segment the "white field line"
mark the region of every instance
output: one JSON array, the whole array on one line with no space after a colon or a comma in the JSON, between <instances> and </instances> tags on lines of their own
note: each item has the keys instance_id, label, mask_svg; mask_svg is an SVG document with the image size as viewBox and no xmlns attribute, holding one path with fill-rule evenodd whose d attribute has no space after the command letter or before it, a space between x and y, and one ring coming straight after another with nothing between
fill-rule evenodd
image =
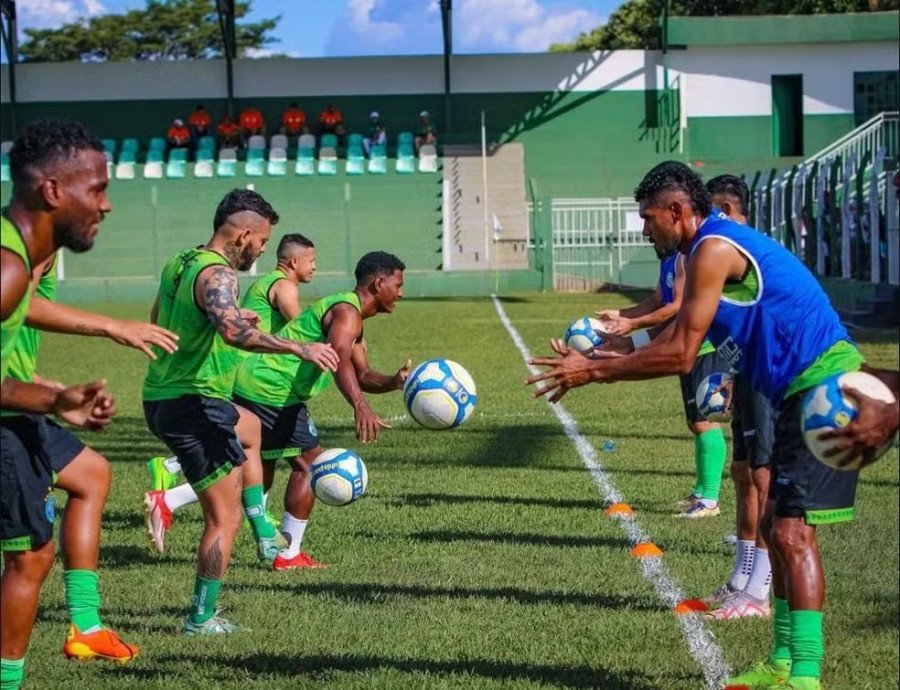
<instances>
[{"instance_id":1,"label":"white field line","mask_svg":"<svg viewBox=\"0 0 900 690\"><path fill-rule=\"evenodd\" d=\"M699 665L708 688L717 688L722 680L730 675L731 671L715 638L698 615L688 614L677 617L691 655ZM590 474L602 497L609 503L624 502L624 499L605 472L594 448L579 432L577 422L560 403L548 405L556 416L568 437L575 446L584 465ZM641 558L640 562L644 579L653 586L662 602L671 611L685 596L678 584L669 574L662 558ZM531 358L530 352L496 296L492 296L496 312L525 361ZM632 545L653 541L633 516L619 516L616 520ZM531 374L540 373L537 368L527 365Z\"/></svg>"}]
</instances>

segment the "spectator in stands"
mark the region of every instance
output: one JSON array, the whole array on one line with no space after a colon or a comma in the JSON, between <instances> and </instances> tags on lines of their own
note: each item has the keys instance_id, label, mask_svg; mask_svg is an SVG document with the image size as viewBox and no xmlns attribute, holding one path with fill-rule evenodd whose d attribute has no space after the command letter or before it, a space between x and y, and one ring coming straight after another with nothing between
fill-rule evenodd
<instances>
[{"instance_id":1,"label":"spectator in stands","mask_svg":"<svg viewBox=\"0 0 900 690\"><path fill-rule=\"evenodd\" d=\"M266 131L264 119L260 110L252 106L248 106L241 111L239 118L239 125L245 139L251 136L258 135L264 136Z\"/></svg>"},{"instance_id":2,"label":"spectator in stands","mask_svg":"<svg viewBox=\"0 0 900 690\"><path fill-rule=\"evenodd\" d=\"M217 130L219 141L221 147L239 148L243 146L243 140L241 128L236 122L234 122L231 116L226 114L218 125Z\"/></svg>"},{"instance_id":3,"label":"spectator in stands","mask_svg":"<svg viewBox=\"0 0 900 690\"><path fill-rule=\"evenodd\" d=\"M344 128L343 123L343 116L340 110L332 104L329 104L319 117L319 132L320 136L327 133L335 134L338 138L339 144L343 145Z\"/></svg>"},{"instance_id":4,"label":"spectator in stands","mask_svg":"<svg viewBox=\"0 0 900 690\"><path fill-rule=\"evenodd\" d=\"M297 102L291 102L282 115L282 122L281 133L288 136L297 136L309 133L306 116L303 110L300 109Z\"/></svg>"},{"instance_id":5,"label":"spectator in stands","mask_svg":"<svg viewBox=\"0 0 900 690\"><path fill-rule=\"evenodd\" d=\"M386 130L384 125L380 119L380 114L376 111L371 111L369 118L369 122L367 134L363 139L363 146L366 156L370 156L372 145L385 145L387 140Z\"/></svg>"},{"instance_id":6,"label":"spectator in stands","mask_svg":"<svg viewBox=\"0 0 900 690\"><path fill-rule=\"evenodd\" d=\"M417 155L422 145L436 145L437 141L436 130L430 120L430 113L426 110L422 110L419 115L419 122L417 127L415 139L414 140Z\"/></svg>"},{"instance_id":7,"label":"spectator in stands","mask_svg":"<svg viewBox=\"0 0 900 690\"><path fill-rule=\"evenodd\" d=\"M203 104L198 104L193 112L189 116L188 122L194 142L201 137L210 135L212 131L212 119L209 113L205 108Z\"/></svg>"},{"instance_id":8,"label":"spectator in stands","mask_svg":"<svg viewBox=\"0 0 900 690\"><path fill-rule=\"evenodd\" d=\"M191 142L191 133L185 124L183 120L176 118L172 122L167 131L166 138L166 151L167 155L173 149L178 148L189 149Z\"/></svg>"}]
</instances>

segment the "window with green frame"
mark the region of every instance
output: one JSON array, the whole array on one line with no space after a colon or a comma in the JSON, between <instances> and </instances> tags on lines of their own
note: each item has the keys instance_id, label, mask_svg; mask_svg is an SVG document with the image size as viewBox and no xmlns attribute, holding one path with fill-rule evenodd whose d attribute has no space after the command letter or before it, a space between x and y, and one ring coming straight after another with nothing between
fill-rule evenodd
<instances>
[{"instance_id":1,"label":"window with green frame","mask_svg":"<svg viewBox=\"0 0 900 690\"><path fill-rule=\"evenodd\" d=\"M900 71L877 71L873 72L854 72L854 107L855 125L860 125L883 111L897 111L900 107Z\"/></svg>"}]
</instances>

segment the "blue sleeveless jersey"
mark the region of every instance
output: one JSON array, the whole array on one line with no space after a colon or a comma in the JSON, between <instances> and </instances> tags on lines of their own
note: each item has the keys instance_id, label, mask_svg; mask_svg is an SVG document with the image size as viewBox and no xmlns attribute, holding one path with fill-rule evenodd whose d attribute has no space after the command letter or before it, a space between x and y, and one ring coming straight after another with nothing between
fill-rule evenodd
<instances>
[{"instance_id":1,"label":"blue sleeveless jersey","mask_svg":"<svg viewBox=\"0 0 900 690\"><path fill-rule=\"evenodd\" d=\"M756 298L749 302L735 300L723 295L707 336L734 369L746 375L752 387L763 394L774 406L779 406L789 384L827 350L841 340L853 342L831 305L826 294L810 271L791 253L775 241L752 228L739 224L719 215L710 215L702 225L690 248L689 257L706 238L719 238L738 248L751 262L755 268L759 284Z\"/></svg>"},{"instance_id":2,"label":"blue sleeveless jersey","mask_svg":"<svg viewBox=\"0 0 900 690\"><path fill-rule=\"evenodd\" d=\"M661 291L662 301L664 305L671 304L674 300L674 286L676 275L676 264L679 256L677 253L672 256L661 260L660 267L659 286Z\"/></svg>"}]
</instances>

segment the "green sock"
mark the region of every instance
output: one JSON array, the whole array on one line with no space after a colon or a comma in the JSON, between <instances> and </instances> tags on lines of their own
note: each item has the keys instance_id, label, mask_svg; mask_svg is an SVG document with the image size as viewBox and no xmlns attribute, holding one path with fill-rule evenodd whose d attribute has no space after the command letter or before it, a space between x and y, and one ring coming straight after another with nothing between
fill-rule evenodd
<instances>
[{"instance_id":1,"label":"green sock","mask_svg":"<svg viewBox=\"0 0 900 690\"><path fill-rule=\"evenodd\" d=\"M254 535L257 540L262 539L271 539L275 537L276 533L274 527L267 519L264 505L263 492L263 485L259 484L245 488L242 492L242 501L245 515L249 521Z\"/></svg>"},{"instance_id":2,"label":"green sock","mask_svg":"<svg viewBox=\"0 0 900 690\"><path fill-rule=\"evenodd\" d=\"M714 501L718 501L722 475L727 456L727 448L724 435L721 428L713 428L695 436L695 463L697 468L698 486L698 493L701 498Z\"/></svg>"},{"instance_id":3,"label":"green sock","mask_svg":"<svg viewBox=\"0 0 900 690\"><path fill-rule=\"evenodd\" d=\"M64 570L63 576L65 588L65 599L71 621L81 633L90 633L105 628L99 617L99 609L101 601L98 585L98 575L94 571L79 569Z\"/></svg>"},{"instance_id":4,"label":"green sock","mask_svg":"<svg viewBox=\"0 0 900 690\"><path fill-rule=\"evenodd\" d=\"M795 610L790 612L791 624L791 640L792 676L798 676L819 678L821 671L821 663L824 656L823 624L823 615L821 611L809 610Z\"/></svg>"},{"instance_id":5,"label":"green sock","mask_svg":"<svg viewBox=\"0 0 900 690\"><path fill-rule=\"evenodd\" d=\"M774 637L773 648L769 658L769 662L782 662L791 660L791 614L787 600L779 597L774 597L773 636Z\"/></svg>"},{"instance_id":6,"label":"green sock","mask_svg":"<svg viewBox=\"0 0 900 690\"><path fill-rule=\"evenodd\" d=\"M5 690L17 690L20 686L24 677L24 666L25 660L22 658L17 660L0 659L0 689Z\"/></svg>"},{"instance_id":7,"label":"green sock","mask_svg":"<svg viewBox=\"0 0 900 690\"><path fill-rule=\"evenodd\" d=\"M191 605L190 620L192 623L199 624L203 623L214 616L216 609L215 607L218 594L222 584L222 580L214 580L203 578L198 576L195 580L195 587Z\"/></svg>"}]
</instances>

